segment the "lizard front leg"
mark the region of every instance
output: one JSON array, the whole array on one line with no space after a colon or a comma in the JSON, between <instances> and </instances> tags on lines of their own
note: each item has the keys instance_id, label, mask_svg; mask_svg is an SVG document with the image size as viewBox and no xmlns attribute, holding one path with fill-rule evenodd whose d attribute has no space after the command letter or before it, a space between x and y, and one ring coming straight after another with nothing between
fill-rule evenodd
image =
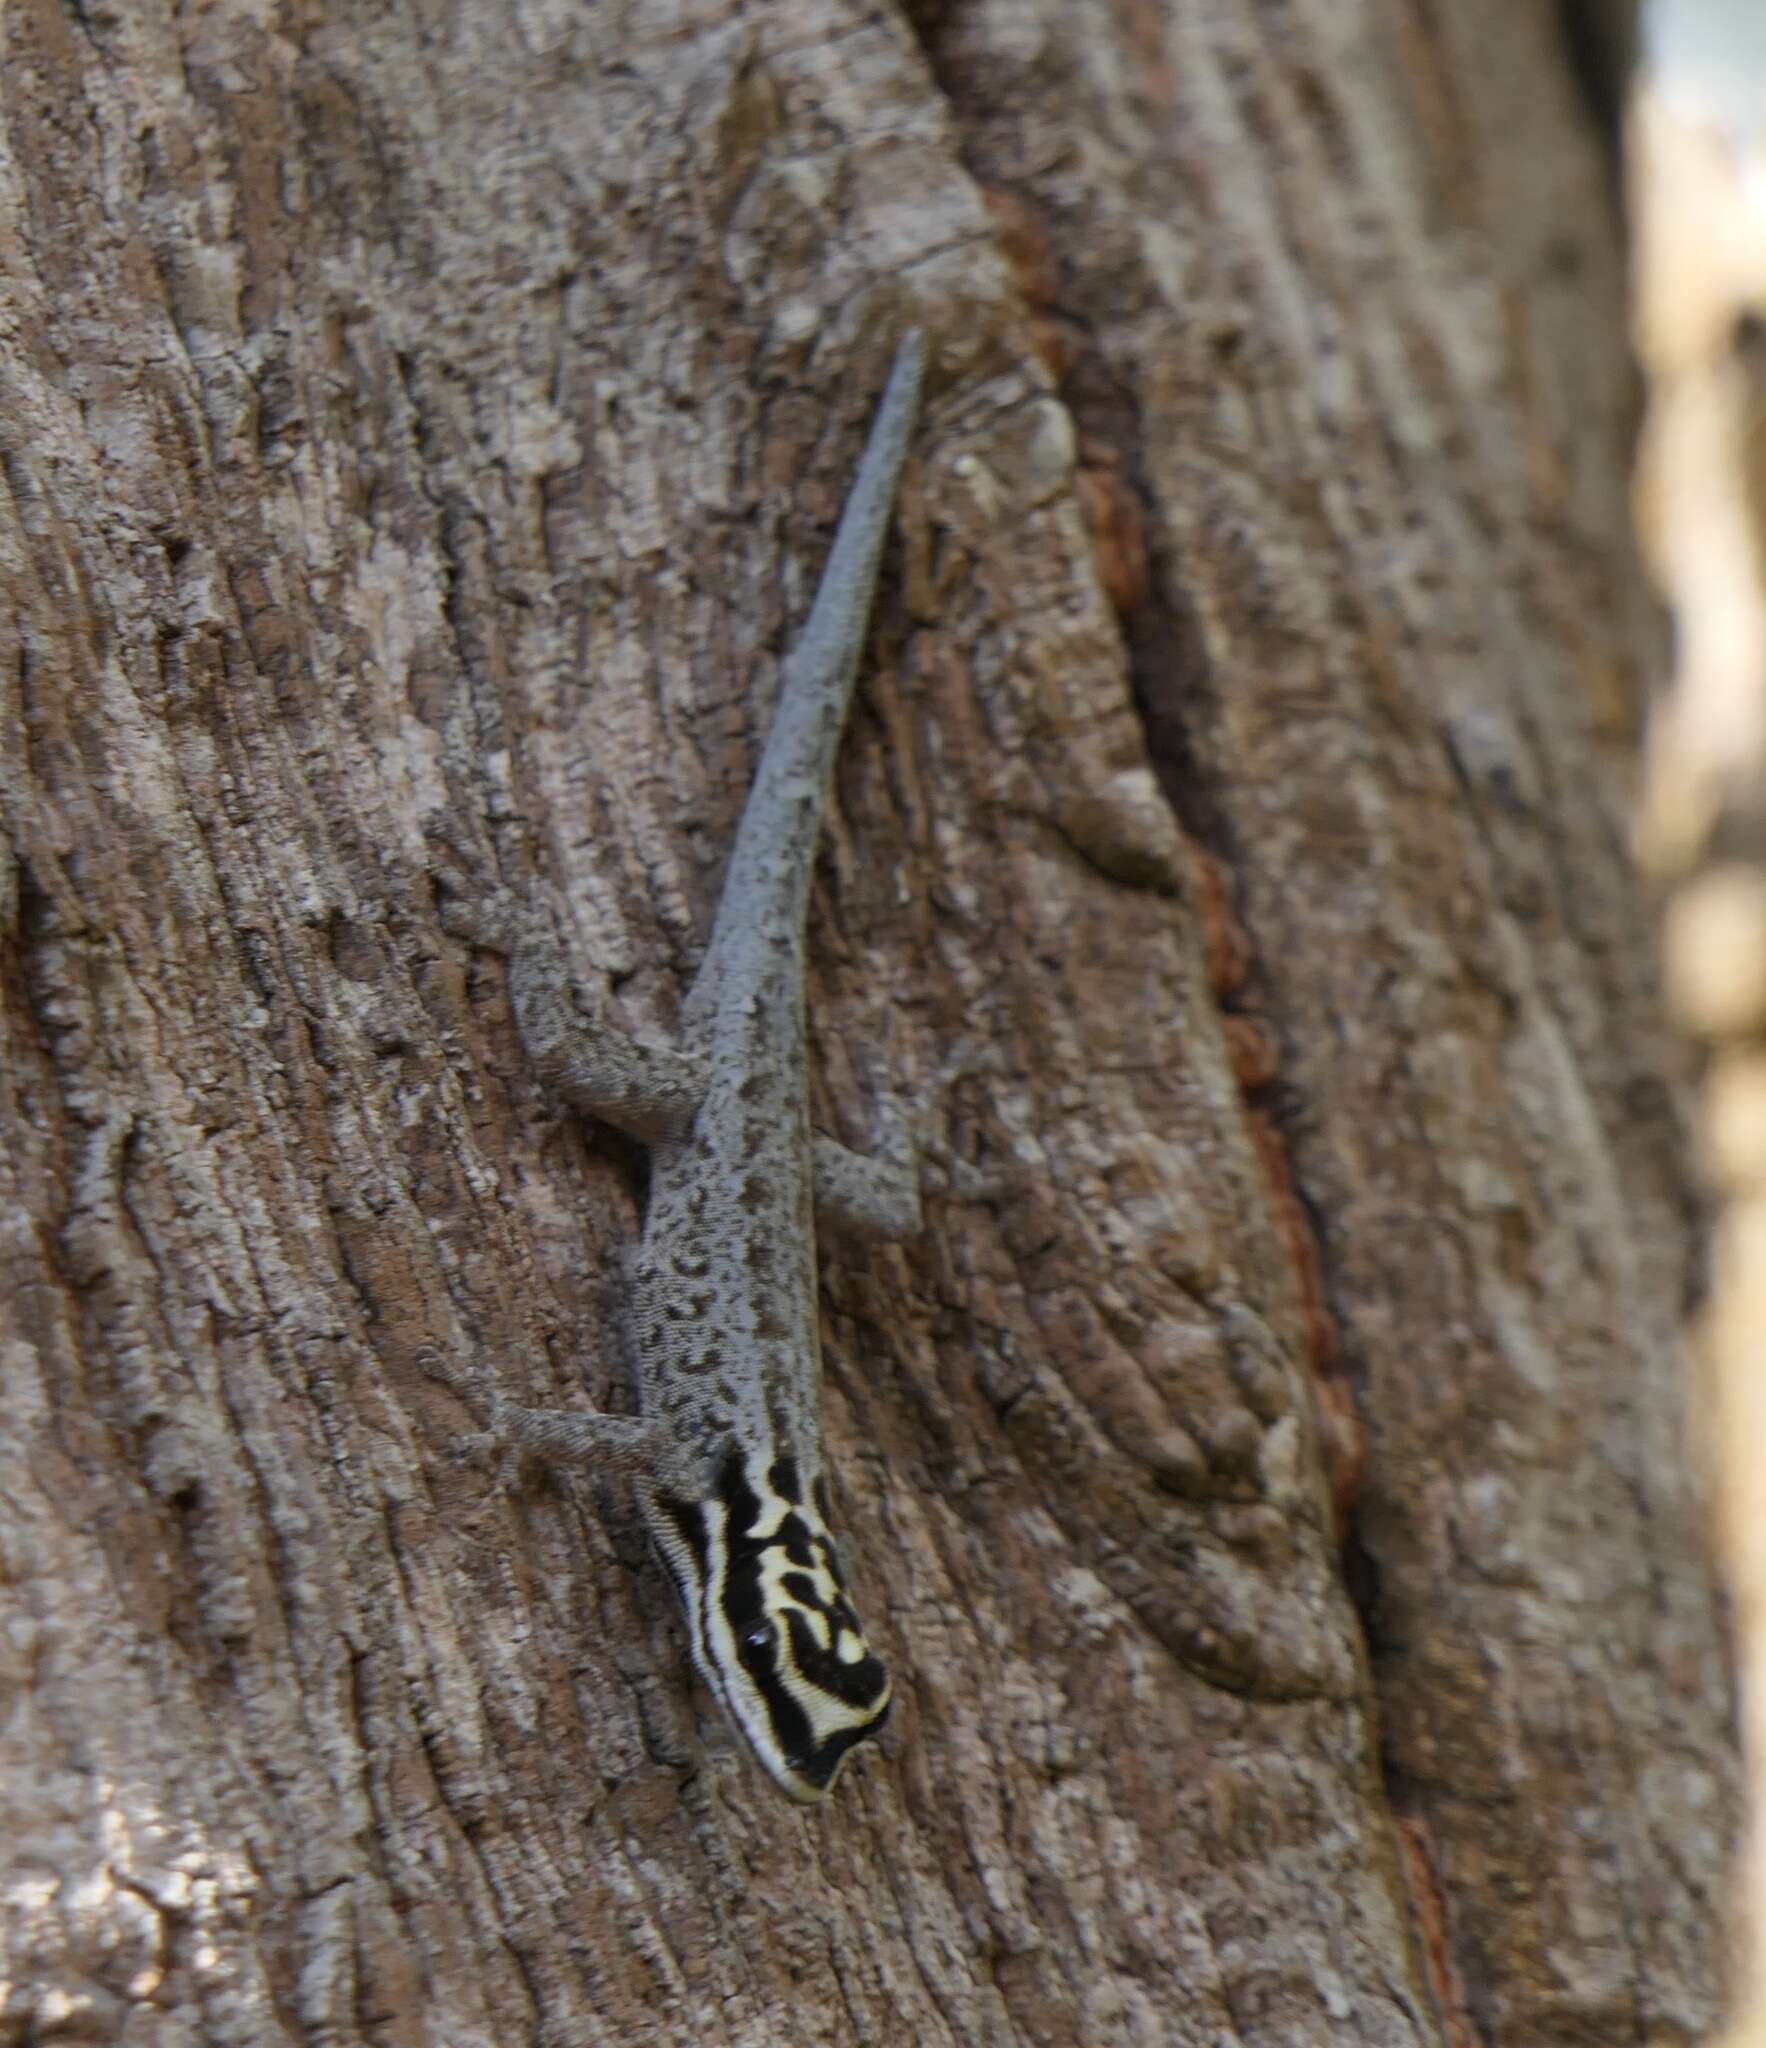
<instances>
[{"instance_id":1,"label":"lizard front leg","mask_svg":"<svg viewBox=\"0 0 1766 2048\"><path fill-rule=\"evenodd\" d=\"M425 1374L455 1393L480 1425L476 1432L461 1439L456 1450L466 1458L493 1451L517 1467L527 1456L547 1464L596 1465L610 1472L657 1480L671 1470L679 1449L673 1434L658 1422L585 1408L578 1410L535 1409L507 1400L447 1360L435 1347L425 1347L418 1361Z\"/></svg>"},{"instance_id":2,"label":"lizard front leg","mask_svg":"<svg viewBox=\"0 0 1766 2048\"><path fill-rule=\"evenodd\" d=\"M590 1410L545 1410L530 1408L499 1399L494 1405L487 1434L499 1444L548 1464L584 1465L656 1480L675 1441L665 1426L648 1420Z\"/></svg>"},{"instance_id":3,"label":"lizard front leg","mask_svg":"<svg viewBox=\"0 0 1766 2048\"><path fill-rule=\"evenodd\" d=\"M575 1108L647 1141L682 1134L692 1123L704 1086L697 1062L672 1049L645 1044L574 1008L564 955L550 918L536 904L522 904L502 887L473 888L453 847L440 840L436 867L447 892L441 910L446 929L507 957L511 1005L522 1044L538 1073ZM590 1464L655 1481L672 1469L680 1451L674 1435L653 1421L589 1409L543 1410L517 1404L473 1382L432 1348L425 1356L425 1370L456 1393L484 1424L463 1449L495 1448L517 1463L526 1454L550 1463Z\"/></svg>"}]
</instances>

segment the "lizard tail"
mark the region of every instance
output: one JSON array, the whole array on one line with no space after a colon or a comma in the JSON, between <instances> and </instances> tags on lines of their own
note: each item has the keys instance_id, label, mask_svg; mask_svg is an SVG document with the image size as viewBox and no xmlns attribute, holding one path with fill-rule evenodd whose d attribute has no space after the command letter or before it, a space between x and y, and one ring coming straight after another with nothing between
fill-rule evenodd
<instances>
[{"instance_id":1,"label":"lizard tail","mask_svg":"<svg viewBox=\"0 0 1766 2048\"><path fill-rule=\"evenodd\" d=\"M901 341L807 621L783 664L779 701L735 841L707 961L722 955L729 940L761 932L800 934L826 793L868 627L881 553L915 420L926 357L925 336L915 329Z\"/></svg>"}]
</instances>

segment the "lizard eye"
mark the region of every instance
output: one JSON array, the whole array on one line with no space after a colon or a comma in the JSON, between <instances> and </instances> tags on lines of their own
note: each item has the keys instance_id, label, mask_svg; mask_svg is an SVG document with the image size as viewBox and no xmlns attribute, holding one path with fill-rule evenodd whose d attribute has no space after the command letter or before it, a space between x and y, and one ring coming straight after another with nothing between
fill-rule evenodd
<instances>
[{"instance_id":1,"label":"lizard eye","mask_svg":"<svg viewBox=\"0 0 1766 2048\"><path fill-rule=\"evenodd\" d=\"M769 1620L762 1619L751 1626L744 1633L742 1639L743 1647L751 1653L762 1655L770 1653L776 1647L777 1633L775 1625Z\"/></svg>"}]
</instances>

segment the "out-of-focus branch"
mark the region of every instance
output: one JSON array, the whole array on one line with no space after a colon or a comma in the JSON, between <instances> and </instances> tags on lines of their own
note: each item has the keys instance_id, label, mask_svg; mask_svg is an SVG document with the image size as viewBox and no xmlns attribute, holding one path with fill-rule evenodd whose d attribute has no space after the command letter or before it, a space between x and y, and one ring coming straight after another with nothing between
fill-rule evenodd
<instances>
[{"instance_id":1,"label":"out-of-focus branch","mask_svg":"<svg viewBox=\"0 0 1766 2048\"><path fill-rule=\"evenodd\" d=\"M1666 891L1663 966L1675 1015L1709 1052L1700 1110L1706 1157L1720 1200L1710 1303L1698 1336L1706 1365L1721 1547L1734 1602L1752 1816L1743 1858L1741 1963L1728 2048L1766 2048L1766 436L1766 124L1735 99L1737 70L1724 76L1663 68L1640 87L1629 117L1630 180L1635 224L1636 334L1650 389L1635 489L1638 531L1677 622L1677 662L1671 691L1652 725L1640 817L1640 853ZM1757 115L1766 115L1766 79L1760 80Z\"/></svg>"}]
</instances>

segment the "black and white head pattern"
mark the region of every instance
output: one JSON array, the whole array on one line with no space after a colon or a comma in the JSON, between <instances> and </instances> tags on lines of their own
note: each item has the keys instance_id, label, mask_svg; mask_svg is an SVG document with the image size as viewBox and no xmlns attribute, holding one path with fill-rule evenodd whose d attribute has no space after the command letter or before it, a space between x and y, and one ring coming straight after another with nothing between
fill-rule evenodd
<instances>
[{"instance_id":1,"label":"black and white head pattern","mask_svg":"<svg viewBox=\"0 0 1766 2048\"><path fill-rule=\"evenodd\" d=\"M682 1600L694 1663L769 1775L796 1801L813 1804L827 1795L853 1745L876 1733L889 1709L892 1688L885 1668L870 1650L847 1592L821 1499L807 1497L795 1459L782 1455L765 1468L734 1444L726 1452L709 1496L690 1500L660 1490L648 1501L650 1530Z\"/></svg>"}]
</instances>

